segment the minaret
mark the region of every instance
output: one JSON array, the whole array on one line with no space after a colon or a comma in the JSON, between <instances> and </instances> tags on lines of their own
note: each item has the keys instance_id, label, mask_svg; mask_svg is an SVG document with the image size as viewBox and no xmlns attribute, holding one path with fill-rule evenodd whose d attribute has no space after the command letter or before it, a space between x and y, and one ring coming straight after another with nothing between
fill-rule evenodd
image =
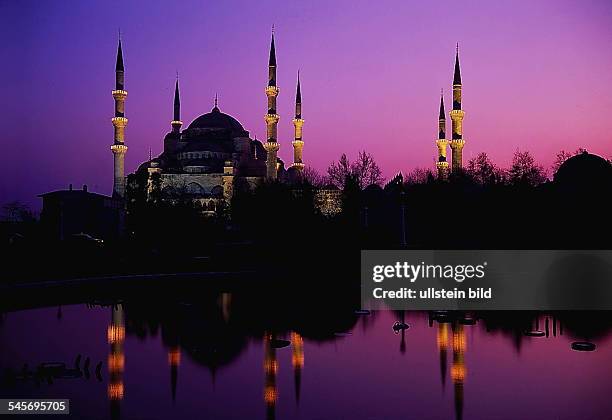
<instances>
[{"instance_id":1,"label":"minaret","mask_svg":"<svg viewBox=\"0 0 612 420\"><path fill-rule=\"evenodd\" d=\"M178 134L180 133L180 129L183 123L180 118L180 102L179 85L178 72L175 85L174 100L174 109L173 120L171 121L172 131L173 133Z\"/></svg>"},{"instance_id":2,"label":"minaret","mask_svg":"<svg viewBox=\"0 0 612 420\"><path fill-rule=\"evenodd\" d=\"M124 88L124 68L121 39L119 40L116 63L116 86L112 93L115 103L115 115L112 119L112 123L114 127L114 141L111 149L114 159L114 173L113 196L123 198L125 193L124 159L128 148L124 145L125 139L124 133L128 120L125 116L125 100L127 96L127 92Z\"/></svg>"},{"instance_id":3,"label":"minaret","mask_svg":"<svg viewBox=\"0 0 612 420\"><path fill-rule=\"evenodd\" d=\"M267 140L264 147L267 152L267 156L266 167L267 167L266 176L266 180L275 180L277 177L277 154L279 149L279 145L277 141L277 127L279 119L276 108L276 101L279 91L276 79L276 61L274 35L274 29L273 27L269 59L269 76L268 84L265 90L268 100L268 110L265 119L267 127Z\"/></svg>"},{"instance_id":4,"label":"minaret","mask_svg":"<svg viewBox=\"0 0 612 420\"><path fill-rule=\"evenodd\" d=\"M301 173L305 166L302 159L302 152L304 143L302 139L302 129L304 122L301 113L302 109L300 80L298 71L296 95L295 108L295 118L293 119L294 131L294 141L292 142L294 154L294 161L292 166Z\"/></svg>"},{"instance_id":5,"label":"minaret","mask_svg":"<svg viewBox=\"0 0 612 420\"><path fill-rule=\"evenodd\" d=\"M452 138L450 144L452 152L452 171L455 172L462 168L462 152L465 142L462 135L462 122L465 113L462 109L462 86L458 52L459 48L457 43L456 57L454 70L453 87L453 105L450 114L452 122Z\"/></svg>"},{"instance_id":6,"label":"minaret","mask_svg":"<svg viewBox=\"0 0 612 420\"><path fill-rule=\"evenodd\" d=\"M448 173L447 148L448 142L446 138L446 124L444 104L443 93L441 91L440 104L439 115L438 138L436 142L438 150L438 160L436 163L437 170L439 179L444 180L448 177Z\"/></svg>"}]
</instances>

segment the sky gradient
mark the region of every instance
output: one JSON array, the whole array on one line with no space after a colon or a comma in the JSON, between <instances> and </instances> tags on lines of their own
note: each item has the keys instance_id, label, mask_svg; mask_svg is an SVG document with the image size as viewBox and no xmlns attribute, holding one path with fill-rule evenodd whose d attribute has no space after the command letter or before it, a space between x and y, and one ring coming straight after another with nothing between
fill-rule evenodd
<instances>
[{"instance_id":1,"label":"sky gradient","mask_svg":"<svg viewBox=\"0 0 612 420\"><path fill-rule=\"evenodd\" d=\"M433 167L436 156L437 114L441 87L449 105L455 45L459 41L462 68L465 148L464 163L483 150L497 163L505 167L516 149L529 150L547 168L558 151L581 147L606 157L612 156L611 117L612 105L612 3L604 0L555 0L499 2L490 0L418 2L414 1L318 1L296 2L252 1L113 2L0 0L1 80L5 81L1 108L3 120L0 204L17 199L38 207L37 193L87 183L91 191L109 194L112 189L112 129L114 72L118 28L122 32L127 92L126 175L148 158L150 147L155 156L162 151L164 135L171 129L173 85L177 69L180 73L183 129L198 116L211 110L215 93L219 94L219 109L237 118L252 135L265 139L267 60L271 25L275 23L278 70L281 157L288 165L292 160L292 119L296 72L301 69L306 164L322 172L345 151L352 159L360 149L374 154L386 177L418 167Z\"/></svg>"}]
</instances>

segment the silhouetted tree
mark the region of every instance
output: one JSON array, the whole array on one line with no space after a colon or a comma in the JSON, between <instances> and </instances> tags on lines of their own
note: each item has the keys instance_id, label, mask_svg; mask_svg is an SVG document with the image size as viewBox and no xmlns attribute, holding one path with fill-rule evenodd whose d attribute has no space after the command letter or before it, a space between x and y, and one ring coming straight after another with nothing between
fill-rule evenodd
<instances>
[{"instance_id":1,"label":"silhouetted tree","mask_svg":"<svg viewBox=\"0 0 612 420\"><path fill-rule=\"evenodd\" d=\"M303 177L304 181L314 187L320 187L326 185L326 178L315 170L315 169L309 166L306 166L303 171Z\"/></svg>"},{"instance_id":2,"label":"silhouetted tree","mask_svg":"<svg viewBox=\"0 0 612 420\"><path fill-rule=\"evenodd\" d=\"M469 160L466 171L473 181L481 185L490 185L504 182L504 174L502 170L495 166L495 165L489 158L485 152L481 152L476 157Z\"/></svg>"},{"instance_id":3,"label":"silhouetted tree","mask_svg":"<svg viewBox=\"0 0 612 420\"><path fill-rule=\"evenodd\" d=\"M10 222L29 222L35 219L33 213L27 205L21 202L17 201L13 201L3 205L2 210L2 220Z\"/></svg>"},{"instance_id":4,"label":"silhouetted tree","mask_svg":"<svg viewBox=\"0 0 612 420\"><path fill-rule=\"evenodd\" d=\"M375 161L372 155L364 151L360 151L357 160L351 163L347 158L346 154L342 154L338 162L332 162L327 170L329 181L340 189L344 189L345 183L348 177L353 178L361 189L369 185L381 185L384 180L381 170Z\"/></svg>"},{"instance_id":5,"label":"silhouetted tree","mask_svg":"<svg viewBox=\"0 0 612 420\"><path fill-rule=\"evenodd\" d=\"M406 185L414 185L425 184L434 180L435 180L435 176L432 170L430 169L419 168L415 168L406 175L405 180Z\"/></svg>"},{"instance_id":6,"label":"silhouetted tree","mask_svg":"<svg viewBox=\"0 0 612 420\"><path fill-rule=\"evenodd\" d=\"M511 168L508 170L509 181L512 185L521 186L527 186L534 187L546 181L546 173L542 166L535 163L533 156L527 151L522 152L517 150L514 155Z\"/></svg>"}]
</instances>

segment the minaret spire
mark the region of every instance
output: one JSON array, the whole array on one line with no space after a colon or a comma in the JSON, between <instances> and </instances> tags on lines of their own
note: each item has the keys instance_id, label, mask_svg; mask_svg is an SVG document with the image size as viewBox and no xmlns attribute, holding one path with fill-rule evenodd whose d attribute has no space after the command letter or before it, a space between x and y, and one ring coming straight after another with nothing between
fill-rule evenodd
<instances>
[{"instance_id":1,"label":"minaret spire","mask_svg":"<svg viewBox=\"0 0 612 420\"><path fill-rule=\"evenodd\" d=\"M125 117L125 100L127 96L127 92L124 85L124 66L121 37L119 38L116 62L116 77L115 90L111 91L115 102L115 111L112 119L112 123L114 127L114 140L111 149L113 154L114 166L114 172L113 195L115 197L123 198L125 193L124 161L127 150L127 146L125 146L125 131L128 121Z\"/></svg>"},{"instance_id":2,"label":"minaret spire","mask_svg":"<svg viewBox=\"0 0 612 420\"><path fill-rule=\"evenodd\" d=\"M448 167L449 165L447 161L447 148L448 142L446 138L446 125L444 101L443 94L443 90L441 90L440 100L438 132L438 139L435 141L438 148L438 159L436 163L438 174L438 178L442 180L446 179L448 175Z\"/></svg>"},{"instance_id":3,"label":"minaret spire","mask_svg":"<svg viewBox=\"0 0 612 420\"><path fill-rule=\"evenodd\" d=\"M292 122L294 126L294 141L292 142L294 153L294 161L292 166L299 171L300 175L305 166L302 159L302 152L304 143L302 137L302 129L304 122L302 118L302 104L301 95L300 74L298 70L297 79L295 111L295 117Z\"/></svg>"},{"instance_id":4,"label":"minaret spire","mask_svg":"<svg viewBox=\"0 0 612 420\"><path fill-rule=\"evenodd\" d=\"M179 79L179 75L177 70L175 85L174 98L174 107L173 120L171 121L172 133L179 134L183 123L182 123L180 115L180 102Z\"/></svg>"},{"instance_id":5,"label":"minaret spire","mask_svg":"<svg viewBox=\"0 0 612 420\"><path fill-rule=\"evenodd\" d=\"M273 25L269 58L269 64L268 83L265 90L267 98L268 110L265 118L267 129L267 140L264 147L267 152L266 165L266 180L275 180L277 177L277 154L279 149L279 145L277 141L277 125L280 118L276 110L277 106L277 98L279 91L276 81L276 58L274 32L274 27Z\"/></svg>"},{"instance_id":6,"label":"minaret spire","mask_svg":"<svg viewBox=\"0 0 612 420\"><path fill-rule=\"evenodd\" d=\"M457 43L454 69L453 84L453 97L452 110L450 111L450 115L452 123L452 138L450 144L452 152L452 170L453 172L461 170L462 166L462 152L465 142L462 133L462 122L465 114L462 108L462 85L459 58L459 44Z\"/></svg>"}]
</instances>

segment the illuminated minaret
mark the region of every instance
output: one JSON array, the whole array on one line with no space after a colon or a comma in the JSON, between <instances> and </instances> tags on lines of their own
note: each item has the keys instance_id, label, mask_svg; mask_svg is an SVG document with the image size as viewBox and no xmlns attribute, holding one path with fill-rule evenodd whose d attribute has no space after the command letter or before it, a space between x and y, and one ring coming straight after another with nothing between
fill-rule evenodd
<instances>
[{"instance_id":1,"label":"illuminated minaret","mask_svg":"<svg viewBox=\"0 0 612 420\"><path fill-rule=\"evenodd\" d=\"M114 141L111 149L114 159L114 173L113 196L123 198L125 193L124 159L128 148L125 145L125 130L128 120L125 116L125 100L127 96L127 92L124 88L124 69L121 40L119 40L116 63L116 86L112 93L115 103L115 115L112 119L112 123L114 127Z\"/></svg>"},{"instance_id":2,"label":"illuminated minaret","mask_svg":"<svg viewBox=\"0 0 612 420\"><path fill-rule=\"evenodd\" d=\"M440 104L439 114L438 137L436 143L438 150L438 160L436 164L438 174L438 178L442 180L446 179L448 174L447 149L448 142L446 138L446 124L444 104L443 93L441 91Z\"/></svg>"},{"instance_id":3,"label":"illuminated minaret","mask_svg":"<svg viewBox=\"0 0 612 420\"><path fill-rule=\"evenodd\" d=\"M107 330L107 339L110 346L110 352L108 358L109 381L108 386L108 397L110 402L111 412L111 419L120 418L120 402L124 396L123 374L125 367L125 359L123 345L125 338L124 316L122 304L118 304L111 307L111 322Z\"/></svg>"},{"instance_id":4,"label":"illuminated minaret","mask_svg":"<svg viewBox=\"0 0 612 420\"><path fill-rule=\"evenodd\" d=\"M276 78L276 60L274 36L274 29L273 27L269 59L269 73L268 84L265 91L268 99L268 109L265 118L267 129L267 140L264 147L267 152L266 171L266 180L275 180L277 177L277 155L279 148L277 133L277 128L279 117L276 104L279 91Z\"/></svg>"},{"instance_id":5,"label":"illuminated minaret","mask_svg":"<svg viewBox=\"0 0 612 420\"><path fill-rule=\"evenodd\" d=\"M455 172L462 168L462 152L465 142L462 135L462 122L465 114L462 108L462 86L458 52L459 48L457 43L456 57L454 70L453 87L453 99L452 110L450 111L450 115L452 123L452 138L450 144L452 152L452 171Z\"/></svg>"},{"instance_id":6,"label":"illuminated minaret","mask_svg":"<svg viewBox=\"0 0 612 420\"><path fill-rule=\"evenodd\" d=\"M302 137L302 129L304 122L302 118L302 112L301 91L299 74L298 70L296 95L295 106L295 118L293 119L294 131L294 141L292 142L294 154L294 161L292 166L301 172L305 166L302 159L302 152L304 143Z\"/></svg>"},{"instance_id":7,"label":"illuminated minaret","mask_svg":"<svg viewBox=\"0 0 612 420\"><path fill-rule=\"evenodd\" d=\"M183 123L180 118L180 104L179 85L178 72L175 85L174 102L174 108L173 119L171 122L172 132L179 135Z\"/></svg>"}]
</instances>

